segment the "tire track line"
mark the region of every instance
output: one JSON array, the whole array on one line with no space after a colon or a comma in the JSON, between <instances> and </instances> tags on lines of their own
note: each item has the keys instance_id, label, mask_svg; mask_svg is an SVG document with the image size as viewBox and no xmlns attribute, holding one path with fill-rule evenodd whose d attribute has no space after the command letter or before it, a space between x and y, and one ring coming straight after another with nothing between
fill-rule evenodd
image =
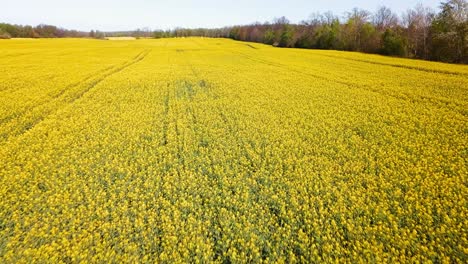
<instances>
[{"instance_id":1,"label":"tire track line","mask_svg":"<svg viewBox=\"0 0 468 264\"><path fill-rule=\"evenodd\" d=\"M280 69L319 79L326 81L335 83L343 85L349 88L355 88L364 90L386 96L401 100L421 103L425 102L429 102L437 105L441 108L447 108L464 116L468 115L468 112L463 110L465 108L462 104L455 102L450 102L447 100L435 98L430 97L421 95L413 95L404 93L400 95L396 94L393 94L374 88L371 86L363 84L357 84L339 80L332 78L328 78L322 75L305 72L289 67L286 65L259 58L254 58L248 55L241 52L231 51L232 53L237 54L245 58L255 62L264 64L270 66L280 68ZM446 107L450 104L453 104L458 108Z\"/></svg>"},{"instance_id":2,"label":"tire track line","mask_svg":"<svg viewBox=\"0 0 468 264\"><path fill-rule=\"evenodd\" d=\"M13 124L13 126L5 131L0 132L0 144L3 144L12 138L17 137L31 130L45 119L51 115L82 98L83 96L100 83L109 77L122 71L144 59L149 54L151 50L147 49L138 54L132 59L116 67L111 68L107 72L104 70L105 73L95 78L85 78L85 81L71 87L78 87L84 84L84 88L74 93L68 94L66 89L53 100L40 105L33 108L28 112L19 117L11 120L3 125L6 127ZM34 116L34 110L41 111L39 110L52 103L57 104L61 104L60 107L42 110L45 112L43 116ZM20 127L14 126L14 122L18 123L18 119L27 119L28 113L32 113L32 117L31 120L22 120L26 122L19 122Z\"/></svg>"}]
</instances>

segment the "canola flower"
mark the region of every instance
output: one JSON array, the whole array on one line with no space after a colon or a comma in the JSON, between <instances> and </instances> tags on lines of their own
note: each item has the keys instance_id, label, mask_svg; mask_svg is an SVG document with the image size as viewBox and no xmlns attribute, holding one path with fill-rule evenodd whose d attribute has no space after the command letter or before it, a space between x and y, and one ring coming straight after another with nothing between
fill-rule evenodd
<instances>
[{"instance_id":1,"label":"canola flower","mask_svg":"<svg viewBox=\"0 0 468 264\"><path fill-rule=\"evenodd\" d=\"M54 40L0 40L0 213L0 263L78 262L171 263L299 263L420 262L465 263L468 258L467 150L468 66L409 60L346 52L284 49L221 39L186 38L180 39L103 41L66 39Z\"/></svg>"}]
</instances>

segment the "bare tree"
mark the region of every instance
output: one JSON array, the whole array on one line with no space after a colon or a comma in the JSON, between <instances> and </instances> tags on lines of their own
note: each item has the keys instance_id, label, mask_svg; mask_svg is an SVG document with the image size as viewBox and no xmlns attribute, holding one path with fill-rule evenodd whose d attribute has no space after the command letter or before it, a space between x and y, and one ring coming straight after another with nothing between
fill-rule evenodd
<instances>
[{"instance_id":1,"label":"bare tree","mask_svg":"<svg viewBox=\"0 0 468 264\"><path fill-rule=\"evenodd\" d=\"M281 16L283 17L276 18L273 20L273 24L281 25L285 25L290 23L290 22L285 16Z\"/></svg>"},{"instance_id":2,"label":"bare tree","mask_svg":"<svg viewBox=\"0 0 468 264\"><path fill-rule=\"evenodd\" d=\"M348 43L348 48L352 50L358 50L358 51L362 49L362 36L363 30L365 26L369 21L370 17L370 12L358 8L354 8L351 12L346 13L347 20L346 25L346 30L348 34L346 42Z\"/></svg>"},{"instance_id":3,"label":"bare tree","mask_svg":"<svg viewBox=\"0 0 468 264\"><path fill-rule=\"evenodd\" d=\"M434 18L434 13L429 7L425 7L421 4L417 4L415 8L407 10L407 12L403 14L403 20L404 24L407 29L407 33L408 43L409 48L412 52L415 57L428 58L428 43L429 33L430 27Z\"/></svg>"},{"instance_id":4,"label":"bare tree","mask_svg":"<svg viewBox=\"0 0 468 264\"><path fill-rule=\"evenodd\" d=\"M391 9L384 6L380 6L374 15L373 18L373 22L377 29L381 31L383 31L389 28L392 28L398 25L398 16L394 13L393 13Z\"/></svg>"}]
</instances>

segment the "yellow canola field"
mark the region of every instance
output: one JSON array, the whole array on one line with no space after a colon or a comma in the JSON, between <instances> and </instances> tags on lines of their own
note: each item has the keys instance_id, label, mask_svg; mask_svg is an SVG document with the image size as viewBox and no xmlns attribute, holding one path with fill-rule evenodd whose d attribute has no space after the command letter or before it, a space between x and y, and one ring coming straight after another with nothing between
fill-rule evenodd
<instances>
[{"instance_id":1,"label":"yellow canola field","mask_svg":"<svg viewBox=\"0 0 468 264\"><path fill-rule=\"evenodd\" d=\"M104 41L76 39L32 40L2 40L0 46L0 263L138 263L303 263L416 262L465 263L468 259L468 66L409 60L347 52L286 49L221 39L186 38L178 39Z\"/></svg>"}]
</instances>

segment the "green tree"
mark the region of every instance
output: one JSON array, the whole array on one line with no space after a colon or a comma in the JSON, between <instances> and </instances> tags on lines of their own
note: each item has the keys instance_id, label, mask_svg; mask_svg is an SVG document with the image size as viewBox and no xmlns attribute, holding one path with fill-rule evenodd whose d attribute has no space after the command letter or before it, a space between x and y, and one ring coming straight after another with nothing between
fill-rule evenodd
<instances>
[{"instance_id":1,"label":"green tree","mask_svg":"<svg viewBox=\"0 0 468 264\"><path fill-rule=\"evenodd\" d=\"M326 22L322 22L321 25L317 29L315 35L316 42L314 47L320 49L341 49L344 47L341 44L339 36L341 27L340 23L337 17L332 19Z\"/></svg>"},{"instance_id":2,"label":"green tree","mask_svg":"<svg viewBox=\"0 0 468 264\"><path fill-rule=\"evenodd\" d=\"M450 62L461 62L468 63L467 51L468 52L467 42L468 24L468 3L464 0L450 0L441 4L441 12L436 17L431 25L432 37L432 58L438 60Z\"/></svg>"},{"instance_id":3,"label":"green tree","mask_svg":"<svg viewBox=\"0 0 468 264\"><path fill-rule=\"evenodd\" d=\"M236 40L240 40L240 27L234 27L230 30L229 34L229 38Z\"/></svg>"},{"instance_id":4,"label":"green tree","mask_svg":"<svg viewBox=\"0 0 468 264\"><path fill-rule=\"evenodd\" d=\"M0 31L2 31L5 36L16 37L18 37L18 26L4 23L0 23Z\"/></svg>"},{"instance_id":5,"label":"green tree","mask_svg":"<svg viewBox=\"0 0 468 264\"><path fill-rule=\"evenodd\" d=\"M290 25L285 24L282 29L278 43L278 46L283 47L290 47L294 46L293 40L294 30L292 26Z\"/></svg>"},{"instance_id":6,"label":"green tree","mask_svg":"<svg viewBox=\"0 0 468 264\"><path fill-rule=\"evenodd\" d=\"M355 7L352 11L347 14L347 21L345 25L345 41L347 49L357 51L364 51L364 42L366 37L369 33L369 22L370 14L368 11L359 9Z\"/></svg>"},{"instance_id":7,"label":"green tree","mask_svg":"<svg viewBox=\"0 0 468 264\"><path fill-rule=\"evenodd\" d=\"M405 54L405 42L403 37L397 32L391 29L386 29L386 30L382 36L382 42L383 46L381 52L383 54L387 55L400 56L404 56Z\"/></svg>"},{"instance_id":8,"label":"green tree","mask_svg":"<svg viewBox=\"0 0 468 264\"><path fill-rule=\"evenodd\" d=\"M271 29L269 29L265 32L264 37L264 43L266 44L273 45L275 41L275 37L276 39L275 32Z\"/></svg>"},{"instance_id":9,"label":"green tree","mask_svg":"<svg viewBox=\"0 0 468 264\"><path fill-rule=\"evenodd\" d=\"M4 31L1 27L0 29L0 39L10 39L11 37L11 36L8 32Z\"/></svg>"}]
</instances>

